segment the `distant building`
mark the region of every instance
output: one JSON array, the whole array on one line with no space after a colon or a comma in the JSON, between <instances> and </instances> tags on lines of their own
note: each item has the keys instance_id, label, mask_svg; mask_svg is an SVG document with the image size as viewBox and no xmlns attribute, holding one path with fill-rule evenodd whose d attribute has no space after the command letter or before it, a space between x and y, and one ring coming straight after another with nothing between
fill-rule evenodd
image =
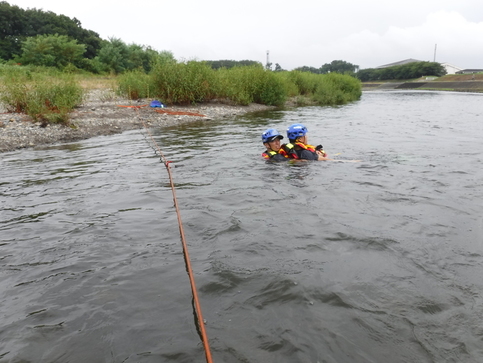
<instances>
[{"instance_id":1,"label":"distant building","mask_svg":"<svg viewBox=\"0 0 483 363\"><path fill-rule=\"evenodd\" d=\"M411 59L408 59L401 61L388 64L379 66L375 68L385 68L389 67L398 66L410 63L417 62L423 62L420 60L415 59L409 58Z\"/></svg>"},{"instance_id":2,"label":"distant building","mask_svg":"<svg viewBox=\"0 0 483 363\"><path fill-rule=\"evenodd\" d=\"M462 69L464 70L457 71L456 74L470 74L479 73L483 72L483 69Z\"/></svg>"},{"instance_id":3,"label":"distant building","mask_svg":"<svg viewBox=\"0 0 483 363\"><path fill-rule=\"evenodd\" d=\"M457 67L448 63L440 63L445 69L448 75L449 74L456 74L460 71L462 71L462 68Z\"/></svg>"}]
</instances>

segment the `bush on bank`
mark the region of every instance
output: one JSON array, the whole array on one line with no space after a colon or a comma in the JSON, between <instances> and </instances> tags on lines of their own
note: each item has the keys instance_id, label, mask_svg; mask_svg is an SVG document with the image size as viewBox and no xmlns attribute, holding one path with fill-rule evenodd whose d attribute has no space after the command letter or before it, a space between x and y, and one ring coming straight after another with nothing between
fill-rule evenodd
<instances>
[{"instance_id":1,"label":"bush on bank","mask_svg":"<svg viewBox=\"0 0 483 363\"><path fill-rule=\"evenodd\" d=\"M190 104L206 102L215 99L228 99L237 104L246 105L254 102L268 105L282 106L289 97L306 96L313 103L321 105L336 105L354 101L359 99L361 95L361 85L360 81L350 76L333 73L329 74L318 74L296 71L272 72L258 65L213 69L204 62L191 61L187 62L166 62L155 65L148 75L138 71L129 72L119 76L119 93L134 99L148 97L158 98L167 104Z\"/></svg>"},{"instance_id":2,"label":"bush on bank","mask_svg":"<svg viewBox=\"0 0 483 363\"><path fill-rule=\"evenodd\" d=\"M149 74L154 93L153 97L160 98L167 104L192 104L206 102L215 97L214 93L217 83L215 72L206 64L202 62L189 61L180 63L172 62L164 62L156 64Z\"/></svg>"},{"instance_id":3,"label":"bush on bank","mask_svg":"<svg viewBox=\"0 0 483 363\"><path fill-rule=\"evenodd\" d=\"M84 92L82 88L76 80L70 76L59 72L54 75L48 72L31 72L29 68L25 69L18 67L8 70L0 68L0 76L2 80L0 88L0 100L6 107L8 111L28 114L33 120L42 122L45 126L48 123L68 123L69 118L69 114L74 108L82 103Z\"/></svg>"},{"instance_id":4,"label":"bush on bank","mask_svg":"<svg viewBox=\"0 0 483 363\"><path fill-rule=\"evenodd\" d=\"M345 104L360 98L362 93L360 81L350 76L336 73L331 73L326 75L318 82L312 98L317 104L324 105L340 105Z\"/></svg>"}]
</instances>

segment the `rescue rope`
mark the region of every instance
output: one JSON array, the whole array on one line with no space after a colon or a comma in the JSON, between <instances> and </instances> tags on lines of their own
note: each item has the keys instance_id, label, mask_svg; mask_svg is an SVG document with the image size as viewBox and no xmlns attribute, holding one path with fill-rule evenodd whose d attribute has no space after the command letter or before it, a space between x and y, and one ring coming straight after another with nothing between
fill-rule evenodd
<instances>
[{"instance_id":1,"label":"rescue rope","mask_svg":"<svg viewBox=\"0 0 483 363\"><path fill-rule=\"evenodd\" d=\"M136 110L138 117L141 121L145 130L156 150L167 170L168 175L173 197L174 205L176 211L180 234L187 272L189 277L195 309L195 314L197 317L198 326L204 348L207 363L213 363L207 335L204 325L204 321L198 296L193 273L192 269L183 227L175 190L175 186L173 181L170 164L171 162L166 159L159 146L154 139L143 119L139 115L139 109L146 106L144 104L139 106L125 106Z\"/></svg>"}]
</instances>

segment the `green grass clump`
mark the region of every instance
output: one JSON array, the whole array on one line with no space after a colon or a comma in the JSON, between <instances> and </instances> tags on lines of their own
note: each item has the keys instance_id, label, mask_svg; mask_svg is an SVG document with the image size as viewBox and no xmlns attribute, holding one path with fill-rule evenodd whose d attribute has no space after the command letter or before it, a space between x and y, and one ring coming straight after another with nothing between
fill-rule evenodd
<instances>
[{"instance_id":1,"label":"green grass clump","mask_svg":"<svg viewBox=\"0 0 483 363\"><path fill-rule=\"evenodd\" d=\"M247 105L254 102L269 105L281 106L286 100L286 93L283 81L277 77L275 73L265 70L262 66L254 66L245 66L235 67L228 69L221 69L217 71L220 89L218 91L219 98L227 98L238 104Z\"/></svg>"},{"instance_id":2,"label":"green grass clump","mask_svg":"<svg viewBox=\"0 0 483 363\"><path fill-rule=\"evenodd\" d=\"M254 102L272 106L282 106L285 102L287 98L285 83L283 81L280 77L277 77L277 74L271 71L263 70L259 68L258 74L256 75L258 80L257 87L254 94Z\"/></svg>"},{"instance_id":3,"label":"green grass clump","mask_svg":"<svg viewBox=\"0 0 483 363\"><path fill-rule=\"evenodd\" d=\"M297 71L285 72L274 72L267 70L260 65L242 66L213 70L206 62L191 61L178 63L173 61L157 63L150 73L136 72L127 73L119 77L119 92L132 99L153 97L159 99L166 104L192 104L205 102L215 99L228 99L236 104L245 105L256 103L274 106L283 106L288 98L298 98L297 104L339 105L359 99L361 95L361 85L360 81L348 75L343 75L334 73L325 75Z\"/></svg>"},{"instance_id":4,"label":"green grass clump","mask_svg":"<svg viewBox=\"0 0 483 363\"><path fill-rule=\"evenodd\" d=\"M28 114L33 120L42 122L43 124L52 123L62 123L67 124L69 119L69 113L82 102L84 93L82 87L72 78L66 75L62 75L55 77L43 74L25 72L24 74L18 72L2 76L3 80L0 92L1 92L0 101L5 104L8 111Z\"/></svg>"},{"instance_id":5,"label":"green grass clump","mask_svg":"<svg viewBox=\"0 0 483 363\"><path fill-rule=\"evenodd\" d=\"M0 79L3 79L3 77L20 76L30 75L35 74L41 74L56 77L61 76L63 72L56 68L50 67L39 66L27 65L5 64L0 64Z\"/></svg>"},{"instance_id":6,"label":"green grass clump","mask_svg":"<svg viewBox=\"0 0 483 363\"><path fill-rule=\"evenodd\" d=\"M308 72L293 71L288 74L288 81L292 82L296 86L298 90L298 95L310 95L314 94L317 88L321 75Z\"/></svg>"},{"instance_id":7,"label":"green grass clump","mask_svg":"<svg viewBox=\"0 0 483 363\"><path fill-rule=\"evenodd\" d=\"M247 105L254 102L271 106L282 106L288 98L298 98L297 104L339 105L359 99L362 93L360 81L350 76L333 73L327 75L296 71L286 72L274 72L267 70L260 65L242 66L213 70L206 62L191 61L179 63L175 61L156 63L149 74L142 72L132 72L119 76L119 92L132 99L154 97L167 104L192 104L205 102L215 99L224 99L240 105Z\"/></svg>"},{"instance_id":8,"label":"green grass clump","mask_svg":"<svg viewBox=\"0 0 483 363\"><path fill-rule=\"evenodd\" d=\"M191 61L185 63L167 62L163 62L155 65L150 73L151 81L153 87L154 97L160 98L164 103L171 104L191 104L209 101L215 97L214 90L217 82L214 70L203 62Z\"/></svg>"},{"instance_id":9,"label":"green grass clump","mask_svg":"<svg viewBox=\"0 0 483 363\"><path fill-rule=\"evenodd\" d=\"M152 81L151 77L143 71L135 70L137 71L133 71L127 72L118 76L118 93L124 95L128 98L132 100L136 100L142 98L147 98L151 97L154 93Z\"/></svg>"},{"instance_id":10,"label":"green grass clump","mask_svg":"<svg viewBox=\"0 0 483 363\"><path fill-rule=\"evenodd\" d=\"M246 66L215 70L204 62L189 61L180 63L172 62L164 62L155 65L150 73L135 72L127 73L119 77L119 92L131 98L142 98L149 97L158 98L167 104L193 104L205 102L215 99L228 99L237 104L246 105L255 102L270 105L282 105L286 99L285 83L272 72L266 70L260 66Z\"/></svg>"},{"instance_id":11,"label":"green grass clump","mask_svg":"<svg viewBox=\"0 0 483 363\"><path fill-rule=\"evenodd\" d=\"M317 87L312 97L318 105L342 105L360 99L362 93L360 81L348 75L344 75L336 73L329 73L331 74L321 75L317 84Z\"/></svg>"}]
</instances>

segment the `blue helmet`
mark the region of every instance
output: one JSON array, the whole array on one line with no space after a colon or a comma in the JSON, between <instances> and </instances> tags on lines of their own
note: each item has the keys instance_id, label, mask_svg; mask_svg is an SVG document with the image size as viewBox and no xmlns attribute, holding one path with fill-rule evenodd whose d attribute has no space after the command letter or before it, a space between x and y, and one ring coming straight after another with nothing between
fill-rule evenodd
<instances>
[{"instance_id":1,"label":"blue helmet","mask_svg":"<svg viewBox=\"0 0 483 363\"><path fill-rule=\"evenodd\" d=\"M283 139L283 137L276 129L272 128L268 129L262 133L262 142L264 143L271 142L278 138L279 139Z\"/></svg>"},{"instance_id":2,"label":"blue helmet","mask_svg":"<svg viewBox=\"0 0 483 363\"><path fill-rule=\"evenodd\" d=\"M287 130L287 136L290 140L294 140L298 138L296 137L301 137L305 136L308 130L307 129L304 125L300 124L294 124L290 126L289 126Z\"/></svg>"}]
</instances>

